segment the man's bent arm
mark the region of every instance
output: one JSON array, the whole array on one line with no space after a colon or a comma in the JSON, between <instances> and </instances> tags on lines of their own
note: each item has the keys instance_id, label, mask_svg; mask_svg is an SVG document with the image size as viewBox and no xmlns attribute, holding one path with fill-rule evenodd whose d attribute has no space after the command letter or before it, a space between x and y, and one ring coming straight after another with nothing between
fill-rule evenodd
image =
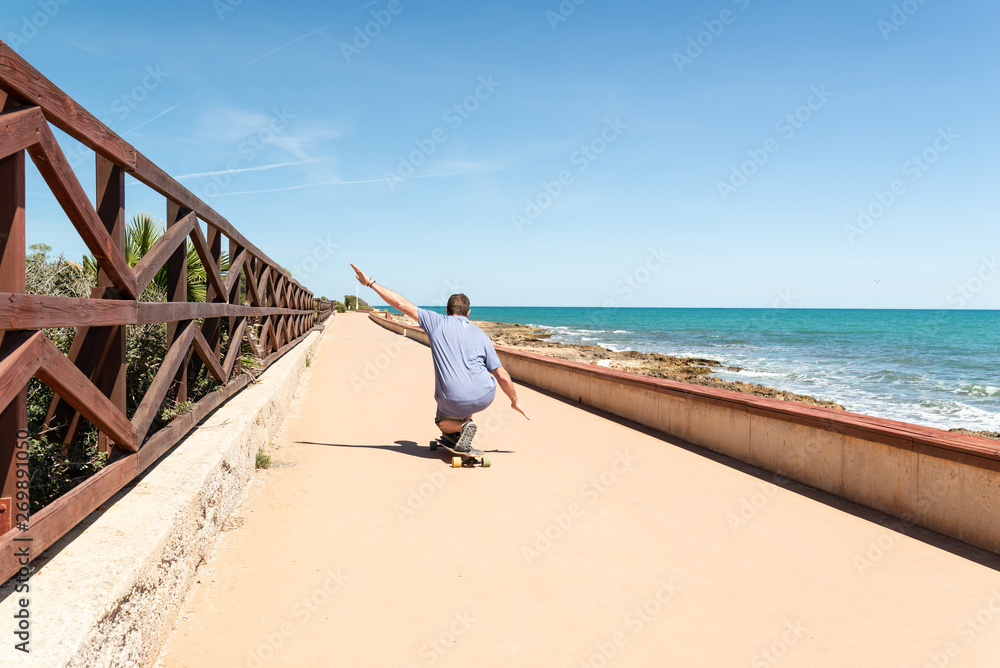
<instances>
[{"instance_id":1,"label":"man's bent arm","mask_svg":"<svg viewBox=\"0 0 1000 668\"><path fill-rule=\"evenodd\" d=\"M418 311L417 307L401 295L394 291L383 286L373 282L363 271L351 263L352 268L356 271L358 281L374 290L387 304L403 313L414 320L419 322Z\"/></svg>"},{"instance_id":2,"label":"man's bent arm","mask_svg":"<svg viewBox=\"0 0 1000 668\"><path fill-rule=\"evenodd\" d=\"M387 304L400 311L415 321L419 321L418 314L418 307L394 291L376 283L370 286Z\"/></svg>"},{"instance_id":3,"label":"man's bent arm","mask_svg":"<svg viewBox=\"0 0 1000 668\"><path fill-rule=\"evenodd\" d=\"M511 407L522 414L526 419L530 419L519 403L515 387L509 374L502 366L495 369L490 372L496 379L501 389L511 401Z\"/></svg>"}]
</instances>

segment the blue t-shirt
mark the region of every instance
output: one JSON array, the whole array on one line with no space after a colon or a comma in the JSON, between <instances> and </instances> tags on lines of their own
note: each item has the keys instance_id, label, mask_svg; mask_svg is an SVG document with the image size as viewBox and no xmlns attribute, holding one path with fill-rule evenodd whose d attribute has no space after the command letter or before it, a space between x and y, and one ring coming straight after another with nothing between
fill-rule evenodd
<instances>
[{"instance_id":1,"label":"blue t-shirt","mask_svg":"<svg viewBox=\"0 0 1000 668\"><path fill-rule=\"evenodd\" d=\"M441 412L452 417L464 417L485 409L491 404L495 394L496 382L490 372L502 366L490 339L483 331L463 316L447 316L423 309L418 309L419 324L429 336L435 375L435 399Z\"/></svg>"}]
</instances>

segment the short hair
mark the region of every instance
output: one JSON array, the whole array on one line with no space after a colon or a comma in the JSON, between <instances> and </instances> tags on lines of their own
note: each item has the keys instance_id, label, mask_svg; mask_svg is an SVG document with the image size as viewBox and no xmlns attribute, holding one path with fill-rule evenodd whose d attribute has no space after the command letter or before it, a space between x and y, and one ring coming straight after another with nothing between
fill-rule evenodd
<instances>
[{"instance_id":1,"label":"short hair","mask_svg":"<svg viewBox=\"0 0 1000 668\"><path fill-rule=\"evenodd\" d=\"M447 305L447 314L468 317L470 310L470 302L468 298L465 294L452 294L448 300Z\"/></svg>"}]
</instances>

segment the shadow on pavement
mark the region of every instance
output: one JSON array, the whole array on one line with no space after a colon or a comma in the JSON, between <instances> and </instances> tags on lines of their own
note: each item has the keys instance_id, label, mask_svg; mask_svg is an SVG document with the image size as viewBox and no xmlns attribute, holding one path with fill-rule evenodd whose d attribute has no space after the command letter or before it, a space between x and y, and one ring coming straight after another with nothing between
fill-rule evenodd
<instances>
[{"instance_id":1,"label":"shadow on pavement","mask_svg":"<svg viewBox=\"0 0 1000 668\"><path fill-rule=\"evenodd\" d=\"M297 444L345 448L363 448L385 450L422 458L439 458L440 453L431 451L428 445L419 445L415 442L410 440L398 440L393 445L377 444L322 443L318 442L296 441ZM492 450L484 450L484 453L515 454L515 451L494 449Z\"/></svg>"}]
</instances>

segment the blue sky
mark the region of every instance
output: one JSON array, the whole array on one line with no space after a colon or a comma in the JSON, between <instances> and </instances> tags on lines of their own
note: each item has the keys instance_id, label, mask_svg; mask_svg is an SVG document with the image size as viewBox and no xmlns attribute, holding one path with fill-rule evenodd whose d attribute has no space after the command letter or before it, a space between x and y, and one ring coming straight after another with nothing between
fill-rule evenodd
<instances>
[{"instance_id":1,"label":"blue sky","mask_svg":"<svg viewBox=\"0 0 1000 668\"><path fill-rule=\"evenodd\" d=\"M170 3L125 3L100 0L6 0L0 10L0 37L60 87L208 203L318 295L338 297L355 290L349 260L419 304L441 304L452 291L467 291L474 305L732 307L998 308L1000 304L1000 239L996 201L1000 133L997 129L1000 5L984 0L846 0L838 3L744 0L702 2L516 1L501 3L405 0L264 3L251 0L176 0ZM28 188L28 238L77 258L86 250L32 168ZM128 189L127 209L165 216L164 200L139 184ZM93 188L92 158L62 137L86 188Z\"/></svg>"}]
</instances>

